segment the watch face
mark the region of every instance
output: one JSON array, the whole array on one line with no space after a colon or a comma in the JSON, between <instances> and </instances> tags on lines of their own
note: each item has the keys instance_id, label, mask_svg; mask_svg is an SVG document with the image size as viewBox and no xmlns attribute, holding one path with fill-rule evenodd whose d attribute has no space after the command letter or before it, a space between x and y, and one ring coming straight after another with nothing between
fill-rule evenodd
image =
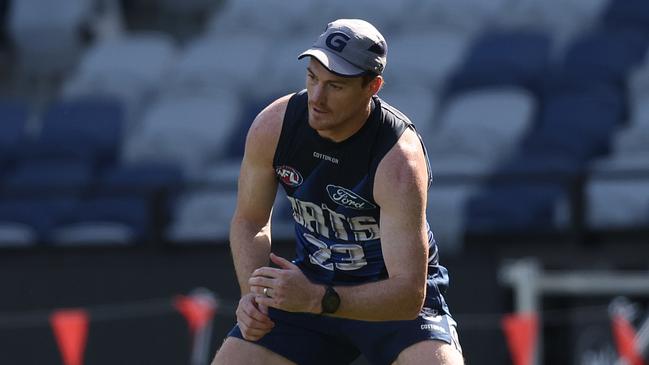
<instances>
[{"instance_id":1,"label":"watch face","mask_svg":"<svg viewBox=\"0 0 649 365\"><path fill-rule=\"evenodd\" d=\"M340 298L336 291L331 287L327 287L325 294L322 300L322 307L323 313L334 313L338 308L340 304Z\"/></svg>"}]
</instances>

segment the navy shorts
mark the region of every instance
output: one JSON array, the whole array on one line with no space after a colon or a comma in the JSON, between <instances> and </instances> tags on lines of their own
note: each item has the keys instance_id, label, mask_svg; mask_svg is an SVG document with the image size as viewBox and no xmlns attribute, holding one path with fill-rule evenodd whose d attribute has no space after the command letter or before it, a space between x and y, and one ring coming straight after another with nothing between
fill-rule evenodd
<instances>
[{"instance_id":1,"label":"navy shorts","mask_svg":"<svg viewBox=\"0 0 649 365\"><path fill-rule=\"evenodd\" d=\"M352 320L302 313L291 313L270 308L269 313L276 326L256 343L300 365L317 365L348 364L352 362L362 353L371 364L382 365L392 364L403 350L416 343L428 340L438 340L452 345L462 351L457 338L456 323L450 315L425 308L415 320L374 322ZM227 335L243 339L238 325Z\"/></svg>"}]
</instances>

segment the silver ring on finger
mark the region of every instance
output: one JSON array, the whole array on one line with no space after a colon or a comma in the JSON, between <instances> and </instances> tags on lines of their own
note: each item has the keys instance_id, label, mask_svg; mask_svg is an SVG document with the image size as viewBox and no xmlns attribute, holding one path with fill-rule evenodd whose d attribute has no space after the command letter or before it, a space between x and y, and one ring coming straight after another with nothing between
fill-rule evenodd
<instances>
[{"instance_id":1,"label":"silver ring on finger","mask_svg":"<svg viewBox=\"0 0 649 365\"><path fill-rule=\"evenodd\" d=\"M270 288L266 287L264 287L263 292L264 296L269 297L267 298L271 298L270 292Z\"/></svg>"}]
</instances>

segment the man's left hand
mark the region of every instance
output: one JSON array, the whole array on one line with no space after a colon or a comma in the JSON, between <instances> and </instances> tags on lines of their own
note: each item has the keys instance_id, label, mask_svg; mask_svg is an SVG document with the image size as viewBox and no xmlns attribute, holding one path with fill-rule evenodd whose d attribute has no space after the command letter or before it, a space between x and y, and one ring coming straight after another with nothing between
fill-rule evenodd
<instances>
[{"instance_id":1,"label":"man's left hand","mask_svg":"<svg viewBox=\"0 0 649 365\"><path fill-rule=\"evenodd\" d=\"M256 302L269 307L291 312L300 312L321 313L321 300L325 290L324 286L318 285L311 282L296 265L283 258L271 253L269 259L280 268L263 267L256 269L249 280L250 288L251 292L257 295Z\"/></svg>"}]
</instances>

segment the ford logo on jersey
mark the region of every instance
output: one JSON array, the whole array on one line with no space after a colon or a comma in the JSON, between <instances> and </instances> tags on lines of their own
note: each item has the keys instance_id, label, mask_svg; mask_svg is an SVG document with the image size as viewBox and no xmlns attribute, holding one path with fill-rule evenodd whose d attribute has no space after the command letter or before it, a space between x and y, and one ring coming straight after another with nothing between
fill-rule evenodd
<instances>
[{"instance_id":1,"label":"ford logo on jersey","mask_svg":"<svg viewBox=\"0 0 649 365\"><path fill-rule=\"evenodd\" d=\"M339 186L333 185L327 185L326 189L330 198L336 203L343 206L354 209L359 210L372 209L377 207L371 203L354 192L348 189Z\"/></svg>"},{"instance_id":2,"label":"ford logo on jersey","mask_svg":"<svg viewBox=\"0 0 649 365\"><path fill-rule=\"evenodd\" d=\"M295 169L289 166L282 166L276 167L275 171L280 180L286 185L293 187L296 187L302 184L303 179L300 173Z\"/></svg>"}]
</instances>

